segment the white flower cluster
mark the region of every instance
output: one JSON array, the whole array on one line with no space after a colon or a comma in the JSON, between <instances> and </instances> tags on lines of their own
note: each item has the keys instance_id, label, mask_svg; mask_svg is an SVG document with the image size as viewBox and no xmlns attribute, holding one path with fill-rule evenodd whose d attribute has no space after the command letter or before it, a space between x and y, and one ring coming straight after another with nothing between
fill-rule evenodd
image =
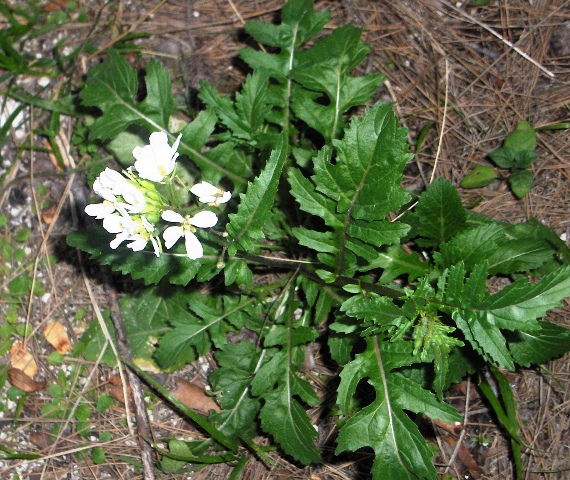
<instances>
[{"instance_id":1,"label":"white flower cluster","mask_svg":"<svg viewBox=\"0 0 570 480\"><path fill-rule=\"evenodd\" d=\"M123 173L107 168L98 176L93 185L94 192L104 199L102 203L86 205L85 212L89 215L103 220L103 226L108 232L116 235L109 245L114 249L127 240L127 247L135 251L142 251L150 241L157 257L163 251L157 225L160 219L179 225L167 227L163 233L164 246L170 250L183 236L188 257L192 259L197 259L203 257L203 248L195 233L197 228L210 228L216 225L218 218L216 214L207 210L199 211L191 215L184 215L172 209L156 187L160 183L172 182L181 134L170 147L166 132L155 132L150 135L149 144L132 150L136 160L133 167ZM231 198L231 193L223 191L207 182L203 181L190 188L190 192L198 197L198 202L217 207Z\"/></svg>"}]
</instances>

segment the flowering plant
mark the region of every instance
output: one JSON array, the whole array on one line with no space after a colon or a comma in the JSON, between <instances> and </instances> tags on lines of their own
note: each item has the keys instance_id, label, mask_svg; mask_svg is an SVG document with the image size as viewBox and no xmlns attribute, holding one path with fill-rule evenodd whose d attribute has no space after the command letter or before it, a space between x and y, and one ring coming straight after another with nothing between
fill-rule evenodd
<instances>
[{"instance_id":1,"label":"flowering plant","mask_svg":"<svg viewBox=\"0 0 570 480\"><path fill-rule=\"evenodd\" d=\"M172 201L160 194L156 184L166 184L171 187L175 177L175 162L178 155L177 149L181 136L180 134L171 148L168 144L166 132L155 132L150 135L148 146L134 148L133 155L136 159L133 167L121 174L108 167L95 179L93 191L105 201L100 204L90 204L84 209L87 214L103 221L103 227L110 233L117 235L110 243L110 248L115 249L125 241L130 241L126 246L136 252L143 250L150 240L157 258L162 253L162 246L159 233L159 220L182 224L166 228L163 233L165 248L170 249L182 237L184 237L187 256L194 260L203 257L203 248L195 233L197 228L210 228L216 225L218 218L215 213L207 210L199 211L192 216L185 216L169 208ZM199 202L214 206L227 202L231 197L231 193L223 191L204 181L191 187L189 191L196 195Z\"/></svg>"},{"instance_id":2,"label":"flowering plant","mask_svg":"<svg viewBox=\"0 0 570 480\"><path fill-rule=\"evenodd\" d=\"M120 173L107 168L99 174L92 187L103 202L87 206L86 213L104 221L102 226L71 234L67 241L115 270L145 281L147 288L124 296L121 303L135 358L170 372L211 351L218 367L209 377L220 410L199 423L212 435L212 457L202 457L204 444L193 447L172 439L160 467L169 473L183 466L184 454L193 462L231 461L243 469L248 455L261 454L252 439L266 433L287 454L305 465L321 461L322 442L307 410L323 401L315 392L317 376L305 368L305 360L315 348L339 371L339 381L331 399L338 428L336 453L370 447L374 452L372 478L436 478L432 449L409 414L418 413L447 422L462 422L462 416L444 400L449 385L489 366L497 379L502 376L497 367L508 369L539 363L570 350L570 332L542 318L570 292L570 250L549 228L534 220L516 225L494 221L466 210L454 185L441 178L413 196L401 184L404 168L413 156L391 105L375 103L353 116L354 108L367 104L384 79L380 74L355 75L353 71L365 58L369 47L361 41L362 30L347 24L313 41L331 17L327 12L314 12L312 0L290 0L283 9L281 25L250 22L244 28L255 40L273 47L272 53L247 47L239 55L253 70L233 100L223 96L203 81L199 95L206 108L173 136L168 133L173 107L170 79L163 67L153 59L146 68L146 99L137 103L137 73L113 50L104 63L92 68L80 97L83 104L102 111L90 128L91 139L129 142L125 130L132 125L150 134L149 145L133 147L134 165ZM513 440L513 451L520 446L514 404L500 417ZM487 280L499 275L510 283L500 290L490 290ZM365 379L374 393L372 400L363 398L357 386ZM89 331L90 348L100 348L95 327ZM228 334L248 330L252 343ZM196 285L208 281L206 293ZM126 166L133 159L118 158ZM192 201L181 201L189 191Z\"/></svg>"}]
</instances>

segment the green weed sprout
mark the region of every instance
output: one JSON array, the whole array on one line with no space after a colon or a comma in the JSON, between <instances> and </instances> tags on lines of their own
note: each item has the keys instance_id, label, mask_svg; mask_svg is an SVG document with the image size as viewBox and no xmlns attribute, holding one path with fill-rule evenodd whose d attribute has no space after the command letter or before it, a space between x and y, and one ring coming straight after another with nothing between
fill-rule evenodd
<instances>
[{"instance_id":1,"label":"green weed sprout","mask_svg":"<svg viewBox=\"0 0 570 480\"><path fill-rule=\"evenodd\" d=\"M535 151L536 145L536 132L527 121L520 121L515 129L506 136L503 146L488 153L491 160L500 168L510 170L508 182L514 195L519 199L525 197L532 188L534 182L533 173L526 169L536 160L538 155ZM461 184L462 188L479 188L491 184L497 177L492 167L484 166L478 166L463 178Z\"/></svg>"}]
</instances>

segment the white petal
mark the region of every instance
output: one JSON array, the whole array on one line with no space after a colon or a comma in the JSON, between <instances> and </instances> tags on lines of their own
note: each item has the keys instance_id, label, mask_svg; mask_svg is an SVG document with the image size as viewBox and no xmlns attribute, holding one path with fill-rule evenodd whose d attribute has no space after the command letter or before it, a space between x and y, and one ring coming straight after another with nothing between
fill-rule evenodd
<instances>
[{"instance_id":1,"label":"white petal","mask_svg":"<svg viewBox=\"0 0 570 480\"><path fill-rule=\"evenodd\" d=\"M172 210L165 210L162 214L161 216L163 220L174 223L183 223L184 221L184 217L180 214Z\"/></svg>"},{"instance_id":2,"label":"white petal","mask_svg":"<svg viewBox=\"0 0 570 480\"><path fill-rule=\"evenodd\" d=\"M172 151L176 152L181 141L182 135L183 134L179 134L172 147Z\"/></svg>"},{"instance_id":3,"label":"white petal","mask_svg":"<svg viewBox=\"0 0 570 480\"><path fill-rule=\"evenodd\" d=\"M146 155L137 160L136 160L134 165L139 174L140 177L151 181L158 182L162 181L164 177L159 170L157 163L151 158L147 155Z\"/></svg>"},{"instance_id":4,"label":"white petal","mask_svg":"<svg viewBox=\"0 0 570 480\"><path fill-rule=\"evenodd\" d=\"M183 234L184 232L181 226L172 226L165 229L163 233L164 244L167 249L170 249L179 239Z\"/></svg>"},{"instance_id":5,"label":"white petal","mask_svg":"<svg viewBox=\"0 0 570 480\"><path fill-rule=\"evenodd\" d=\"M110 233L119 233L124 231L125 229L123 225L123 217L117 214L107 215L103 220L103 227Z\"/></svg>"},{"instance_id":6,"label":"white petal","mask_svg":"<svg viewBox=\"0 0 570 480\"><path fill-rule=\"evenodd\" d=\"M143 250L146 246L147 242L147 240L141 237L139 237L127 245L128 248L130 248L134 251L139 251Z\"/></svg>"},{"instance_id":7,"label":"white petal","mask_svg":"<svg viewBox=\"0 0 570 480\"><path fill-rule=\"evenodd\" d=\"M102 185L100 178L101 177L97 177L93 184L93 191L105 200L112 202L116 201L116 198L111 189Z\"/></svg>"},{"instance_id":8,"label":"white petal","mask_svg":"<svg viewBox=\"0 0 570 480\"><path fill-rule=\"evenodd\" d=\"M212 205L218 205L222 203L225 203L230 200L231 196L231 192L225 192L218 188L207 182L204 181L193 186L190 190L193 194L199 197L198 201L202 203L206 203Z\"/></svg>"},{"instance_id":9,"label":"white petal","mask_svg":"<svg viewBox=\"0 0 570 480\"><path fill-rule=\"evenodd\" d=\"M119 233L114 240L110 242L110 246L112 249L116 249L122 242L128 239L129 239L130 235L127 231L122 231L124 232Z\"/></svg>"},{"instance_id":10,"label":"white petal","mask_svg":"<svg viewBox=\"0 0 570 480\"><path fill-rule=\"evenodd\" d=\"M122 186L126 183L126 179L121 173L107 167L100 175L99 177L102 183L105 187L109 188L114 191L117 189L120 190Z\"/></svg>"},{"instance_id":11,"label":"white petal","mask_svg":"<svg viewBox=\"0 0 570 480\"><path fill-rule=\"evenodd\" d=\"M155 255L158 257L160 256L160 247L158 239L158 237L151 236L150 239L151 242L154 250Z\"/></svg>"},{"instance_id":12,"label":"white petal","mask_svg":"<svg viewBox=\"0 0 570 480\"><path fill-rule=\"evenodd\" d=\"M138 213L142 212L145 206L146 202L144 195L141 191L137 189L134 185L127 183L124 187L122 192L122 196L124 200L129 204L127 206L125 203L125 209L132 213Z\"/></svg>"},{"instance_id":13,"label":"white petal","mask_svg":"<svg viewBox=\"0 0 570 480\"><path fill-rule=\"evenodd\" d=\"M152 132L149 138L149 143L151 146L160 148L160 147L165 145L167 148L171 148L168 145L168 138L167 134L163 131L160 131L156 132Z\"/></svg>"},{"instance_id":14,"label":"white petal","mask_svg":"<svg viewBox=\"0 0 570 480\"><path fill-rule=\"evenodd\" d=\"M198 239L193 233L186 229L185 234L185 244L187 255L190 259L197 259L203 257L203 247Z\"/></svg>"},{"instance_id":15,"label":"white petal","mask_svg":"<svg viewBox=\"0 0 570 480\"><path fill-rule=\"evenodd\" d=\"M208 211L201 211L189 220L189 223L194 226L201 228L208 228L212 227L217 223L218 219L215 213Z\"/></svg>"},{"instance_id":16,"label":"white petal","mask_svg":"<svg viewBox=\"0 0 570 480\"><path fill-rule=\"evenodd\" d=\"M117 214L113 214L106 216L103 220L103 227L110 233L119 233L125 231L129 234L133 234L135 227L134 223L130 217Z\"/></svg>"},{"instance_id":17,"label":"white petal","mask_svg":"<svg viewBox=\"0 0 570 480\"><path fill-rule=\"evenodd\" d=\"M218 193L219 189L208 182L203 181L193 186L189 191L200 198L213 196Z\"/></svg>"},{"instance_id":18,"label":"white petal","mask_svg":"<svg viewBox=\"0 0 570 480\"><path fill-rule=\"evenodd\" d=\"M228 202L231 198L231 192L225 191L227 192L223 192L222 196L217 198L216 202L214 203L219 204Z\"/></svg>"},{"instance_id":19,"label":"white petal","mask_svg":"<svg viewBox=\"0 0 570 480\"><path fill-rule=\"evenodd\" d=\"M111 214L115 211L115 207L112 203L106 202L102 202L104 203L86 205L85 209L85 213L98 219L102 219Z\"/></svg>"},{"instance_id":20,"label":"white petal","mask_svg":"<svg viewBox=\"0 0 570 480\"><path fill-rule=\"evenodd\" d=\"M150 233L154 232L154 226L148 221L146 217L142 216L141 219L143 225L146 231Z\"/></svg>"}]
</instances>

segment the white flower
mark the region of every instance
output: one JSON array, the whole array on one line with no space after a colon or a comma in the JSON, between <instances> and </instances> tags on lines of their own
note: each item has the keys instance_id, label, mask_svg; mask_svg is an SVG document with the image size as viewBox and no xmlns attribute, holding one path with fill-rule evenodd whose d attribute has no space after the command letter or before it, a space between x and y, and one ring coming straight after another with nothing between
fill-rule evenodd
<instances>
[{"instance_id":1,"label":"white flower","mask_svg":"<svg viewBox=\"0 0 570 480\"><path fill-rule=\"evenodd\" d=\"M140 251L144 249L150 239L153 246L154 252L157 257L160 255L160 247L156 236L153 235L154 227L144 216L134 219L127 215L117 214L111 214L103 219L103 226L108 232L117 234L114 240L110 242L110 247L115 250L118 246L125 241L130 241L126 246L134 251Z\"/></svg>"},{"instance_id":2,"label":"white flower","mask_svg":"<svg viewBox=\"0 0 570 480\"><path fill-rule=\"evenodd\" d=\"M207 182L203 181L195 185L189 190L198 197L199 202L217 206L222 203L225 203L230 200L231 196L231 192L224 191Z\"/></svg>"},{"instance_id":3,"label":"white flower","mask_svg":"<svg viewBox=\"0 0 570 480\"><path fill-rule=\"evenodd\" d=\"M141 225L139 225L132 236L127 239L132 242L126 245L134 251L140 251L145 248L149 240L153 246L154 252L158 258L160 255L160 248L157 237L153 235L154 227L144 216L141 216Z\"/></svg>"},{"instance_id":4,"label":"white flower","mask_svg":"<svg viewBox=\"0 0 570 480\"><path fill-rule=\"evenodd\" d=\"M192 217L188 216L184 217L175 211L167 210L162 213L163 220L173 223L180 223L180 226L173 226L169 227L164 231L163 236L165 247L169 249L183 236L185 240L185 244L187 255L190 259L197 259L203 257L203 248L200 242L194 233L197 229L194 227L203 228L209 228L214 226L217 222L218 218L213 212L207 211L201 211Z\"/></svg>"},{"instance_id":5,"label":"white flower","mask_svg":"<svg viewBox=\"0 0 570 480\"><path fill-rule=\"evenodd\" d=\"M136 160L134 166L140 177L156 182L160 182L174 170L175 162L178 155L177 150L182 135L179 135L172 147L169 146L166 132L155 132L150 135L149 144L142 147L134 147L133 154Z\"/></svg>"},{"instance_id":6,"label":"white flower","mask_svg":"<svg viewBox=\"0 0 570 480\"><path fill-rule=\"evenodd\" d=\"M130 239L134 235L135 227L134 221L127 215L114 213L103 218L103 227L110 233L116 234L115 239L110 242L110 248L115 249L123 242Z\"/></svg>"},{"instance_id":7,"label":"white flower","mask_svg":"<svg viewBox=\"0 0 570 480\"><path fill-rule=\"evenodd\" d=\"M85 207L85 211L88 215L93 216L98 219L102 219L112 214L117 210L124 214L126 213L123 207L124 204L119 205L117 197L123 194L126 188L130 187L125 177L118 172L107 167L95 180L93 186L94 192L105 200L100 204L90 204Z\"/></svg>"}]
</instances>

